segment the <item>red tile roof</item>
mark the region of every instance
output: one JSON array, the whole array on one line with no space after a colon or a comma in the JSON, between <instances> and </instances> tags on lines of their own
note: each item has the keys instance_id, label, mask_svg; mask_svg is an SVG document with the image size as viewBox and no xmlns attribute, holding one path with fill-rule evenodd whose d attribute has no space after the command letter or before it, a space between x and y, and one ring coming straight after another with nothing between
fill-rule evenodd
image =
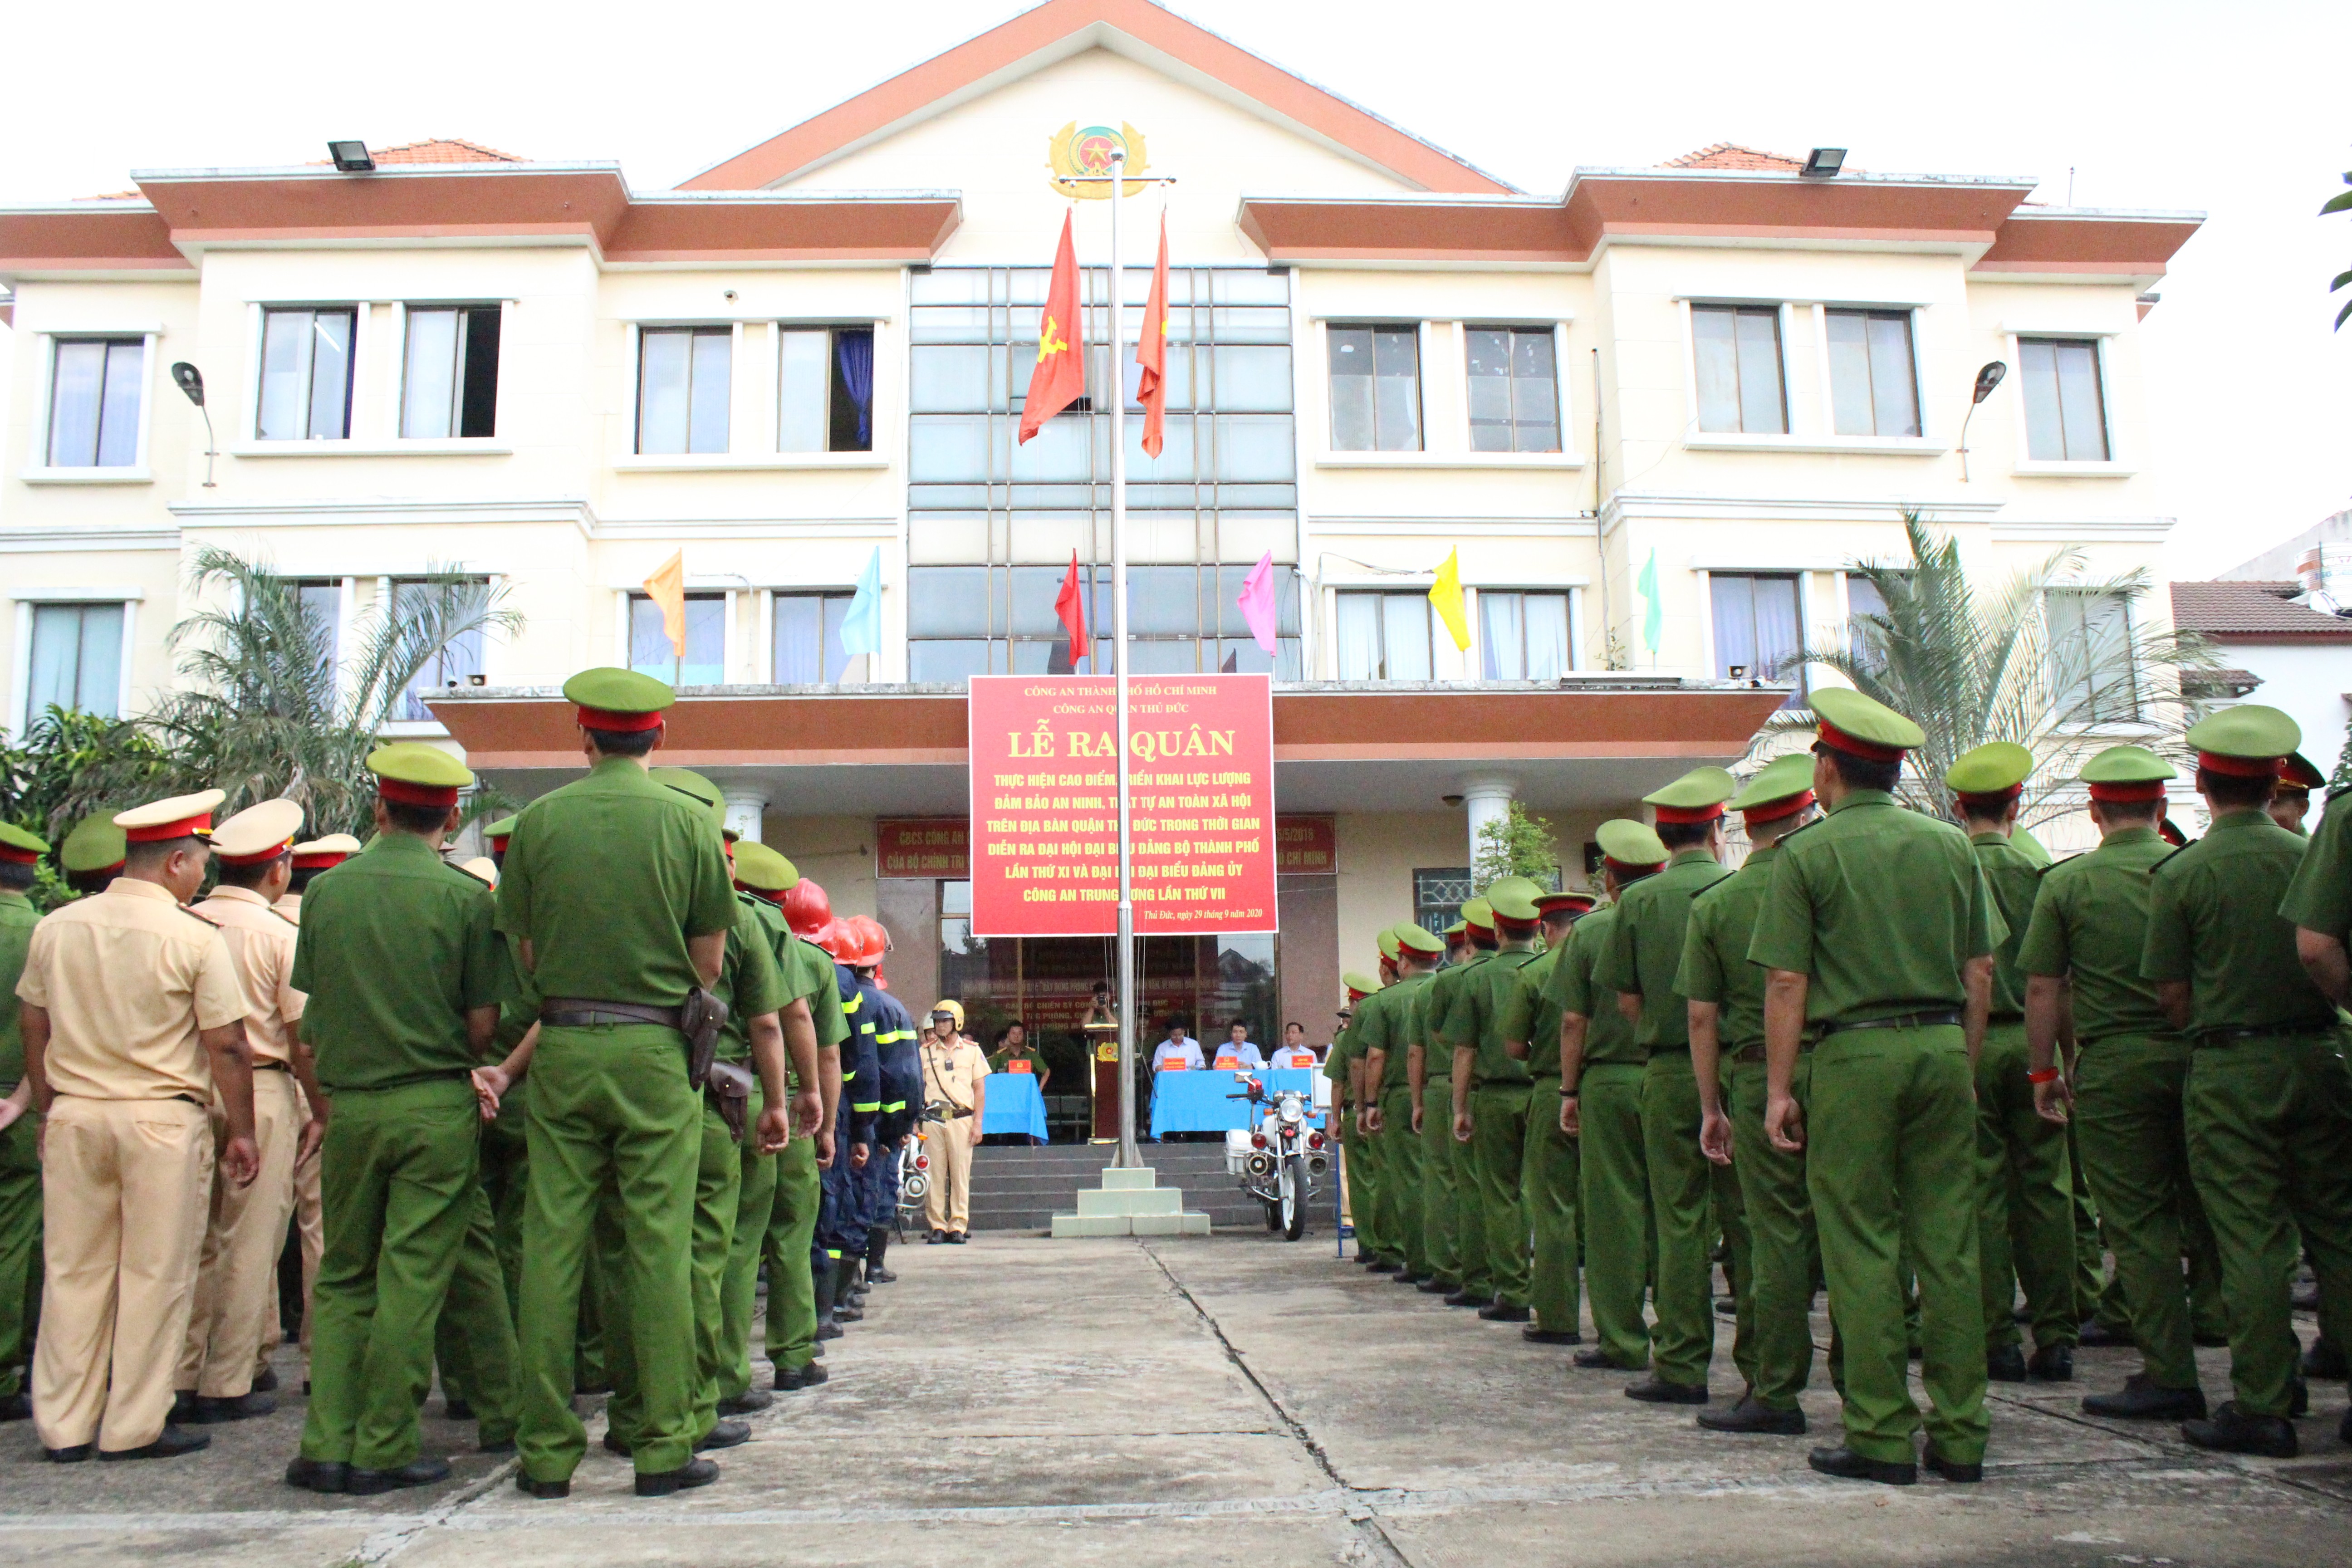
<instances>
[{"instance_id":1,"label":"red tile roof","mask_svg":"<svg viewBox=\"0 0 2352 1568\"><path fill-rule=\"evenodd\" d=\"M2255 642L2283 640L2352 641L2352 616L2326 616L2293 600L2301 586L2294 581L2206 581L2173 583L2170 591L2175 626L2223 642Z\"/></svg>"},{"instance_id":2,"label":"red tile roof","mask_svg":"<svg viewBox=\"0 0 2352 1568\"><path fill-rule=\"evenodd\" d=\"M1670 160L1661 166L1674 168L1725 169L1793 173L1802 170L1804 160L1767 152L1724 141Z\"/></svg>"},{"instance_id":3,"label":"red tile roof","mask_svg":"<svg viewBox=\"0 0 2352 1568\"><path fill-rule=\"evenodd\" d=\"M495 163L521 163L529 160L458 138L433 138L383 148L370 147L370 154L377 164L475 164Z\"/></svg>"}]
</instances>

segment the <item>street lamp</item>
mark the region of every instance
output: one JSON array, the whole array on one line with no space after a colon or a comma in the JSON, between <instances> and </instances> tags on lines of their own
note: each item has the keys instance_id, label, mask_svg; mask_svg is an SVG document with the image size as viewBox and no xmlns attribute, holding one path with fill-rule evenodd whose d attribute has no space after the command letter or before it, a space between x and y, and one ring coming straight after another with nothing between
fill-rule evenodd
<instances>
[{"instance_id":1,"label":"street lamp","mask_svg":"<svg viewBox=\"0 0 2352 1568\"><path fill-rule=\"evenodd\" d=\"M170 368L172 377L182 392L203 414L207 431L207 477L203 483L205 488L215 488L213 474L213 460L217 457L216 445L210 422L203 378L199 370L191 362L174 362Z\"/></svg>"},{"instance_id":2,"label":"street lamp","mask_svg":"<svg viewBox=\"0 0 2352 1568\"><path fill-rule=\"evenodd\" d=\"M1969 425L1976 407L1986 400L2005 377L2007 367L2004 362L1996 360L1987 363L1979 369L1974 383L1970 407L1964 418L1958 450L1963 465L1962 482L1969 481L1967 437Z\"/></svg>"}]
</instances>

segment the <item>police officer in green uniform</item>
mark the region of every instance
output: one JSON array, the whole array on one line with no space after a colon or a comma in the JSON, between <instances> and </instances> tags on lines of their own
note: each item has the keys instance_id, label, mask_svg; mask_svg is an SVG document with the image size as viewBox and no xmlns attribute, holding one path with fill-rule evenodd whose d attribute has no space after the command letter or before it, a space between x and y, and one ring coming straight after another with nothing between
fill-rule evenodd
<instances>
[{"instance_id":1,"label":"police officer in green uniform","mask_svg":"<svg viewBox=\"0 0 2352 1568\"><path fill-rule=\"evenodd\" d=\"M1688 999L1675 988L1693 898L1731 874L1718 864L1724 803L1738 791L1738 780L1725 769L1702 766L1643 798L1656 815L1655 834L1669 854L1666 869L1624 891L1595 979L1615 993L1646 1057L1643 1095L1643 1135L1657 1251L1652 1376L1627 1388L1627 1397L1652 1403L1705 1405L1715 1332L1711 1293L1711 1166L1699 1147L1702 1103L1689 1047Z\"/></svg>"},{"instance_id":2,"label":"police officer in green uniform","mask_svg":"<svg viewBox=\"0 0 2352 1568\"><path fill-rule=\"evenodd\" d=\"M290 984L309 995L295 1050L310 1057L330 1105L313 1108L328 1123L320 1158L325 1246L314 1288L310 1408L288 1482L316 1491L373 1494L446 1479L447 1460L421 1455L417 1409L430 1386L434 1331L478 1202L480 1115L469 1071L490 1052L512 974L488 888L438 858L441 840L457 826L457 794L474 776L446 752L417 742L382 746L365 760L378 780L374 838L365 850L316 879L306 891ZM488 1436L512 1428L516 1404L514 1330L503 1311L478 1313L467 1393Z\"/></svg>"},{"instance_id":3,"label":"police officer in green uniform","mask_svg":"<svg viewBox=\"0 0 2352 1568\"><path fill-rule=\"evenodd\" d=\"M1342 975L1348 1016L1327 1054L1322 1071L1331 1083L1331 1110L1342 1152L1347 1205L1357 1244L1355 1259L1369 1268L1376 1268L1384 1261L1377 1241L1377 1180L1360 1127L1357 1100L1362 1070L1353 1038L1353 1016L1358 1005L1379 989L1379 982L1351 970Z\"/></svg>"},{"instance_id":4,"label":"police officer in green uniform","mask_svg":"<svg viewBox=\"0 0 2352 1568\"><path fill-rule=\"evenodd\" d=\"M1843 1342L1844 1444L1811 1452L1811 1468L1833 1476L1905 1485L1916 1479L1913 1435L1922 1419L1908 1393L1902 1260L1906 1249L1918 1283L1923 1380L1931 1402L1925 1463L1950 1481L1979 1480L1986 1436L1984 1331L1973 1184L1952 1177L1975 1167L1974 1061L1990 1005L1993 954L2006 932L1969 839L1951 825L1901 807L1892 795L1906 752L1925 741L1916 724L1857 691L1831 687L1812 694L1818 726L1814 788L1828 816L1780 842L1749 950L1749 962L1767 967L1767 1133L1782 1152L1808 1151L1808 1175L1830 1295ZM1810 1031L1815 1037L1809 1102L1801 1107L1793 1092L1802 1042Z\"/></svg>"},{"instance_id":5,"label":"police officer in green uniform","mask_svg":"<svg viewBox=\"0 0 2352 1568\"><path fill-rule=\"evenodd\" d=\"M1652 1339L1642 1308L1652 1267L1654 1243L1642 1111L1646 1058L1614 992L1597 977L1621 911L1614 900L1580 920L1546 993L1562 1009L1559 1121L1562 1132L1578 1142L1580 1213L1584 1239L1584 1283L1598 1342L1573 1357L1579 1368L1640 1372L1651 1366ZM1602 852L1603 887L1612 900L1663 868L1670 853L1651 826L1627 818L1601 822L1594 835Z\"/></svg>"},{"instance_id":6,"label":"police officer in green uniform","mask_svg":"<svg viewBox=\"0 0 2352 1568\"><path fill-rule=\"evenodd\" d=\"M112 812L103 809L70 828L59 847L58 858L68 886L79 897L102 890L123 868L127 851L125 831L111 821Z\"/></svg>"},{"instance_id":7,"label":"police officer in green uniform","mask_svg":"<svg viewBox=\"0 0 2352 1568\"><path fill-rule=\"evenodd\" d=\"M2269 706L2241 703L2198 723L2184 737L2198 752L2197 787L2211 816L2207 836L2157 864L2141 974L2155 983L2165 1015L2193 1044L2183 1102L2189 1169L2213 1228L2229 1312L2233 1399L2182 1428L2195 1447L2275 1457L2294 1456L2297 1339L2291 1320L2290 1283L2299 1230L2318 1270L2322 1337L2336 1345L2352 1344L2352 1083L2341 1054L2345 1038L2333 1001L2298 962L2295 916L2280 913L2307 844L2265 813L2281 763L2301 739L2294 720Z\"/></svg>"},{"instance_id":8,"label":"police officer in green uniform","mask_svg":"<svg viewBox=\"0 0 2352 1568\"><path fill-rule=\"evenodd\" d=\"M2152 868L2173 852L2157 835L2173 765L2141 747L2122 744L2099 752L2081 771L2100 846L2044 870L2017 962L2024 973L2029 1077L2037 1110L2048 1121L2075 1126L2085 1170L2105 1221L2134 1339L2145 1363L2118 1393L2090 1395L2082 1402L2088 1414L2120 1418L2190 1419L2207 1414L2195 1363L2191 1310L2180 1264L2185 1251L2211 1273L2213 1239L2189 1176L2183 1121L2183 1091L2189 1067L2189 1043L2165 1017L2153 984L2139 975L2149 921Z\"/></svg>"},{"instance_id":9,"label":"police officer in green uniform","mask_svg":"<svg viewBox=\"0 0 2352 1568\"><path fill-rule=\"evenodd\" d=\"M0 1084L6 1090L0 1100L0 1422L28 1419L32 1409L23 1384L41 1284L42 1184L37 1145L39 1119L31 1107L31 1087L26 1080L19 1010L13 1002L38 917L26 894L35 883L37 864L50 847L37 836L11 824L0 823Z\"/></svg>"},{"instance_id":10,"label":"police officer in green uniform","mask_svg":"<svg viewBox=\"0 0 2352 1568\"><path fill-rule=\"evenodd\" d=\"M1821 1258L1802 1152L1777 1150L1766 1135L1765 973L1747 958L1780 840L1814 819L1813 758L1798 752L1767 763L1728 804L1740 813L1751 848L1740 869L1693 899L1675 987L1687 997L1693 1072L1702 1104L1701 1146L1706 1158L1735 1174L1749 1234L1750 1265L1738 1283L1738 1340L1753 1347L1748 1394L1730 1409L1701 1412L1696 1423L1711 1431L1794 1436L1808 1430L1799 1396L1808 1384L1814 1351L1809 1315ZM1809 1099L1811 1057L1799 1057L1790 1090L1801 1108Z\"/></svg>"},{"instance_id":11,"label":"police officer in green uniform","mask_svg":"<svg viewBox=\"0 0 2352 1568\"><path fill-rule=\"evenodd\" d=\"M1404 1263L1399 1280L1417 1284L1432 1277L1422 1206L1424 1185L1420 1134L1413 1124L1413 1100L1408 1072L1415 996L1433 977L1443 943L1418 926L1408 923L1381 932L1383 952L1393 943L1396 981L1360 1005L1352 1027L1364 1060L1363 1071L1371 1101L1367 1112L1372 1136L1381 1145L1381 1233L1399 1249Z\"/></svg>"},{"instance_id":12,"label":"police officer in green uniform","mask_svg":"<svg viewBox=\"0 0 2352 1568\"><path fill-rule=\"evenodd\" d=\"M1369 1228L1360 1226L1360 1235L1370 1237L1373 1254L1364 1263L1370 1272L1404 1276L1409 1272L1402 1239L1395 1231L1397 1203L1389 1174L1389 1146L1379 1134L1380 1083L1368 1072L1362 1027L1363 1007L1398 978L1397 949L1392 927L1376 932L1376 989L1360 1001L1352 1001L1349 1025L1351 1127L1362 1152L1361 1166L1370 1208Z\"/></svg>"},{"instance_id":13,"label":"police officer in green uniform","mask_svg":"<svg viewBox=\"0 0 2352 1568\"><path fill-rule=\"evenodd\" d=\"M719 830L700 805L648 776L645 758L659 744L674 694L664 683L629 670L601 668L573 676L563 693L575 706L590 774L537 799L518 816L497 894L499 927L514 939L543 999L532 1077L529 1194L521 1308L524 1389L518 1487L532 1497L564 1497L586 1441L571 1403L575 1317L600 1195L609 1184L619 1205L623 1249L614 1295L626 1309L605 1325L608 1341L628 1335L645 1404L633 1446L638 1496L664 1496L716 1479L717 1465L693 1457L696 1370L693 1320L680 1309L691 1291L691 1237L701 1130L700 1087L688 1081L684 1009L693 993L718 981L738 911Z\"/></svg>"},{"instance_id":14,"label":"police officer in green uniform","mask_svg":"<svg viewBox=\"0 0 2352 1568\"><path fill-rule=\"evenodd\" d=\"M1521 985L1520 973L1536 960L1539 888L1525 878L1507 877L1491 883L1486 895L1498 946L1488 960L1465 973L1439 1039L1454 1052L1454 1137L1470 1147L1493 1300L1477 1310L1487 1321L1527 1323L1531 1317L1530 1232L1522 1194L1532 1077L1525 1058L1507 1051L1506 1026Z\"/></svg>"},{"instance_id":15,"label":"police officer in green uniform","mask_svg":"<svg viewBox=\"0 0 2352 1568\"><path fill-rule=\"evenodd\" d=\"M1453 1136L1450 1058L1430 1035L1431 1005L1437 979L1443 975L1457 944L1466 950L1466 924L1458 921L1438 939L1443 950L1440 965L1430 983L1409 1000L1406 1078L1412 1107L1411 1127L1421 1142L1423 1246L1430 1274L1418 1287L1423 1292L1447 1297L1462 1289L1462 1249L1458 1230L1459 1197L1456 1145Z\"/></svg>"},{"instance_id":16,"label":"police officer in green uniform","mask_svg":"<svg viewBox=\"0 0 2352 1568\"><path fill-rule=\"evenodd\" d=\"M807 934L830 921L830 907L814 883L803 886L788 861L793 915L780 902L777 952L788 991L808 1005L816 1043L817 1123L811 1136L795 1138L775 1159L772 1212L761 1247L766 1260L768 1283L764 1336L776 1392L793 1392L828 1382L819 1341L818 1282L813 1262L813 1243L823 1199L822 1173L835 1158L835 1133L843 1084L841 1052L852 1031L841 1000L835 961ZM730 1310L749 1314L755 1289L758 1256L732 1259L728 1288ZM749 1349L728 1387L750 1391ZM806 1118L811 1081L804 1077L797 1089L802 1117Z\"/></svg>"},{"instance_id":17,"label":"police officer in green uniform","mask_svg":"<svg viewBox=\"0 0 2352 1568\"><path fill-rule=\"evenodd\" d=\"M1443 1298L1449 1306L1484 1309L1494 1302L1494 1265L1488 1255L1482 1193L1476 1168L1476 1146L1461 1125L1467 1110L1470 1060L1454 1049L1451 1014L1467 978L1492 959L1497 947L1491 906L1485 898L1475 898L1462 904L1461 956L1437 974L1424 998L1424 1040L1437 1055L1436 1075L1448 1088L1442 1117L1447 1134L1446 1156L1453 1165L1454 1247L1461 1288Z\"/></svg>"},{"instance_id":18,"label":"police officer in green uniform","mask_svg":"<svg viewBox=\"0 0 2352 1568\"><path fill-rule=\"evenodd\" d=\"M1517 987L1506 1001L1500 1026L1507 1054L1527 1063L1531 1079L1520 1174L1521 1201L1530 1234L1529 1308L1533 1320L1520 1331L1529 1343L1580 1345L1577 1143L1561 1130L1555 1109L1559 1089L1560 1009L1547 994L1551 973L1563 956L1576 922L1594 907L1591 893L1546 891L1536 898L1542 952L1517 973Z\"/></svg>"}]
</instances>

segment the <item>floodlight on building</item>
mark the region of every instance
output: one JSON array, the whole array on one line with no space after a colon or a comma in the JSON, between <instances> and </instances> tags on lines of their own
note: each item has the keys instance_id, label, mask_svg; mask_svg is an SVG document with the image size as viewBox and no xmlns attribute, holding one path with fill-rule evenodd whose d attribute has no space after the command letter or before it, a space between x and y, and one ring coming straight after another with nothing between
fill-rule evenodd
<instances>
[{"instance_id":1,"label":"floodlight on building","mask_svg":"<svg viewBox=\"0 0 2352 1568\"><path fill-rule=\"evenodd\" d=\"M334 167L341 173L360 173L375 172L376 165L363 141L356 140L330 141L328 146Z\"/></svg>"},{"instance_id":2,"label":"floodlight on building","mask_svg":"<svg viewBox=\"0 0 2352 1568\"><path fill-rule=\"evenodd\" d=\"M1973 384L1971 404L1968 413L1964 417L1958 449L1962 461L1962 482L1968 482L1968 428L1976 407L1983 403L2004 379L2007 370L2006 363L1998 360L1988 362L1979 368Z\"/></svg>"},{"instance_id":3,"label":"floodlight on building","mask_svg":"<svg viewBox=\"0 0 2352 1568\"><path fill-rule=\"evenodd\" d=\"M214 489L213 460L218 456L206 405L204 380L198 368L189 362L175 362L170 367L171 376L181 391L203 414L207 432L207 474L203 485Z\"/></svg>"},{"instance_id":4,"label":"floodlight on building","mask_svg":"<svg viewBox=\"0 0 2352 1568\"><path fill-rule=\"evenodd\" d=\"M1806 177L1820 178L1834 177L1840 173L1847 152L1845 148L1814 147L1810 152L1800 174Z\"/></svg>"}]
</instances>

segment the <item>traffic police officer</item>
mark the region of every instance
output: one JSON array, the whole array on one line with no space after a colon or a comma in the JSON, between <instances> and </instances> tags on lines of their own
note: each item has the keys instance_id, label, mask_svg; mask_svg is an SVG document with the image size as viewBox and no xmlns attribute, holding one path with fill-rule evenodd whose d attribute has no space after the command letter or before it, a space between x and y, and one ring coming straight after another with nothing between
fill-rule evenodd
<instances>
[{"instance_id":1,"label":"traffic police officer","mask_svg":"<svg viewBox=\"0 0 2352 1568\"><path fill-rule=\"evenodd\" d=\"M11 824L0 823L0 1082L10 1089L0 1100L0 1422L28 1419L32 1408L22 1380L32 1328L37 1316L42 1194L38 1149L38 1118L31 1115L32 1088L26 1072L19 1014L14 997L38 917L26 894L35 884L38 858L50 849L45 839Z\"/></svg>"},{"instance_id":2,"label":"traffic police officer","mask_svg":"<svg viewBox=\"0 0 2352 1568\"><path fill-rule=\"evenodd\" d=\"M1532 1238L1529 1307L1534 1320L1521 1330L1529 1342L1560 1345L1580 1344L1580 1315L1577 1144L1559 1128L1558 1114L1559 1008L1547 994L1552 972L1564 957L1575 923L1594 907L1591 894L1571 892L1544 892L1536 899L1544 951L1517 974L1518 985L1506 1002L1501 1026L1507 1054L1528 1063L1531 1081L1521 1173L1522 1201Z\"/></svg>"},{"instance_id":3,"label":"traffic police officer","mask_svg":"<svg viewBox=\"0 0 2352 1568\"><path fill-rule=\"evenodd\" d=\"M1507 1050L1506 1018L1520 987L1520 973L1537 958L1538 887L1525 878L1505 877L1490 884L1486 897L1497 944L1490 959L1468 972L1456 990L1439 1039L1454 1052L1454 1136L1470 1146L1491 1301L1477 1310L1484 1320L1525 1323L1530 1319L1529 1230L1521 1194L1532 1078L1525 1062Z\"/></svg>"},{"instance_id":4,"label":"traffic police officer","mask_svg":"<svg viewBox=\"0 0 2352 1568\"><path fill-rule=\"evenodd\" d=\"M1421 1205L1424 1183L1420 1136L1413 1125L1413 1097L1408 1075L1414 998L1433 977L1443 946L1417 925L1393 926L1382 935L1396 946L1397 981L1360 1003L1351 1026L1362 1051L1371 1135L1381 1147L1381 1231L1404 1260L1399 1279L1417 1284L1432 1277Z\"/></svg>"}]
</instances>

